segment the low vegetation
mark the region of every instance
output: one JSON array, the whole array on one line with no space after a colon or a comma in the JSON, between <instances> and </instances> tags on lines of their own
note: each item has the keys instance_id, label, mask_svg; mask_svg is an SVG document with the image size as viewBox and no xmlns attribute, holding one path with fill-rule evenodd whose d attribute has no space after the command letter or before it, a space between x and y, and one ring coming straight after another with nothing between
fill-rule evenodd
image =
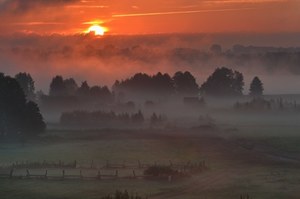
<instances>
[{"instance_id":1,"label":"low vegetation","mask_svg":"<svg viewBox=\"0 0 300 199\"><path fill-rule=\"evenodd\" d=\"M127 190L123 191L121 191L117 190L113 195L109 195L99 198L102 199L146 199L149 197L142 197L137 194L129 194Z\"/></svg>"}]
</instances>

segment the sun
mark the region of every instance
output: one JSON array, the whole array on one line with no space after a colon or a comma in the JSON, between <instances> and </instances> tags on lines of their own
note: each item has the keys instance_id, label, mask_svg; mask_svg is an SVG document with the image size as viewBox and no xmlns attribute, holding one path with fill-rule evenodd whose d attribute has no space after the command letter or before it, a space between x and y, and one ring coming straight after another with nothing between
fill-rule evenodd
<instances>
[{"instance_id":1,"label":"sun","mask_svg":"<svg viewBox=\"0 0 300 199\"><path fill-rule=\"evenodd\" d=\"M96 36L103 36L107 30L107 29L99 25L92 25L92 26L88 28L87 33L92 33Z\"/></svg>"}]
</instances>

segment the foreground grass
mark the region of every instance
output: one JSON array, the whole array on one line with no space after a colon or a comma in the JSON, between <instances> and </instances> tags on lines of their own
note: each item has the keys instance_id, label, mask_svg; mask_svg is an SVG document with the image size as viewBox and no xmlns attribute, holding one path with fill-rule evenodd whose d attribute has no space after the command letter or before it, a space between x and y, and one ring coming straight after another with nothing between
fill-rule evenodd
<instances>
[{"instance_id":1,"label":"foreground grass","mask_svg":"<svg viewBox=\"0 0 300 199\"><path fill-rule=\"evenodd\" d=\"M209 167L209 171L195 175L191 178L186 180L170 182L166 181L127 180L88 181L72 180L58 181L36 180L0 179L0 198L9 199L96 199L119 190L127 190L131 193L138 192L140 196L148 196L155 199L161 198L190 199L198 198L217 199L229 199L238 198L242 194L248 193L254 199L282 199L286 198L293 199L299 198L300 192L300 168L288 162L269 160L265 154L251 149L246 149L237 144L230 138L223 139L224 132L210 132L213 136L207 136L201 129L194 132L186 132L180 133L174 132L174 136L157 134L150 136L145 134L128 132L123 133L117 132L50 132L41 140L29 142L23 146L19 144L1 144L0 151L0 164L18 161L56 161L61 160L67 162L77 160L78 164L87 165L93 160L95 164L104 165L107 160L113 163L120 163L137 164L138 160L144 163L150 163L169 164L169 160L176 162L199 161L206 160ZM294 139L283 139L272 136L248 136L247 132L241 137L250 141L265 140L261 142L275 147L284 148L286 153L290 150L298 150L298 141ZM288 144L288 149L284 147ZM236 139L237 131L234 136Z\"/></svg>"}]
</instances>

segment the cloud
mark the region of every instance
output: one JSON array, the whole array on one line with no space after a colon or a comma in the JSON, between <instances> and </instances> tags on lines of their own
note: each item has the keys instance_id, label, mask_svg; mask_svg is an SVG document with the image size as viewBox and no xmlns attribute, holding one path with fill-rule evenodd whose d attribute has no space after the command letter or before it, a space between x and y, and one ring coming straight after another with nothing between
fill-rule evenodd
<instances>
[{"instance_id":1,"label":"cloud","mask_svg":"<svg viewBox=\"0 0 300 199\"><path fill-rule=\"evenodd\" d=\"M212 4L210 3L219 4L235 4L239 3L237 4L249 3L253 4L264 3L275 3L294 1L292 0L205 0L207 1L203 1L203 3L208 3Z\"/></svg>"},{"instance_id":2,"label":"cloud","mask_svg":"<svg viewBox=\"0 0 300 199\"><path fill-rule=\"evenodd\" d=\"M146 16L150 16L167 15L184 14L204 13L211 12L227 12L234 11L249 10L256 9L254 8L231 8L227 9L215 9L199 10L181 11L176 11L158 12L154 12L136 13L118 14L113 15L114 18L123 17L131 17Z\"/></svg>"},{"instance_id":3,"label":"cloud","mask_svg":"<svg viewBox=\"0 0 300 199\"><path fill-rule=\"evenodd\" d=\"M3 0L5 1L0 1L0 13L13 13L15 14L24 13L36 8L45 7L61 6L67 4L79 2L79 0Z\"/></svg>"}]
</instances>

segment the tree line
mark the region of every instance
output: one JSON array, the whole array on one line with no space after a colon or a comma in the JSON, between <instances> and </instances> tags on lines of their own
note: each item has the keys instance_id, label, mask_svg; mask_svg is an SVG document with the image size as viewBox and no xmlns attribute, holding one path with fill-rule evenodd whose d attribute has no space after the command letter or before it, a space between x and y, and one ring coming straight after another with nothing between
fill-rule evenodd
<instances>
[{"instance_id":1,"label":"tree line","mask_svg":"<svg viewBox=\"0 0 300 199\"><path fill-rule=\"evenodd\" d=\"M197 96L199 91L199 87L196 82L196 78L188 71L184 72L178 71L172 77L167 73L162 74L160 72L154 75L150 75L143 73L138 73L131 77L127 79L121 81L117 80L112 87L115 92L130 92L136 95L148 95L167 96L172 94L176 94L182 96Z\"/></svg>"},{"instance_id":2,"label":"tree line","mask_svg":"<svg viewBox=\"0 0 300 199\"><path fill-rule=\"evenodd\" d=\"M244 78L242 73L225 67L221 67L216 69L207 79L200 87L196 82L196 78L188 71L184 72L176 72L172 78L168 73L164 73L166 74L158 73L152 76L147 74L141 73L136 73L133 77L120 81L116 81L113 86L113 91L118 92L128 92L136 94L141 96L149 94L153 94L159 96L167 96L176 94L180 96L197 96L200 94L207 96L220 97L232 97L239 96L243 95L244 85ZM263 85L258 77L254 77L250 87L249 95L256 97L263 95Z\"/></svg>"},{"instance_id":3,"label":"tree line","mask_svg":"<svg viewBox=\"0 0 300 199\"><path fill-rule=\"evenodd\" d=\"M130 124L128 123L137 124L142 124L145 120L144 116L140 110L136 113L128 114L130 113L122 113L118 114L112 111L108 112L100 111L91 111L93 112L85 111L74 111L72 112L66 112L62 113L60 120L60 123L64 125L87 125L98 126L110 124Z\"/></svg>"},{"instance_id":4,"label":"tree line","mask_svg":"<svg viewBox=\"0 0 300 199\"><path fill-rule=\"evenodd\" d=\"M186 71L185 72L179 71L175 73L172 77L167 73L159 73L152 75L142 73L138 73L124 80L116 80L111 90L106 86L100 86L98 85L90 86L87 81L83 81L80 86L73 78L64 78L58 75L54 77L51 81L48 95L41 92L35 92L35 87L34 82L30 74L26 73L18 73L15 77L23 90L27 100L36 101L44 110L57 110L53 108L61 110L71 110L80 107L84 109L100 109L107 108L110 104L120 105L132 100L139 98L149 101L157 101L170 98L176 98L183 99L187 97L192 97L196 98L200 95L204 96L221 97L237 97L243 95L244 87L244 78L242 73L225 67L221 67L216 69L200 87L197 83L195 78L190 72ZM263 84L258 77L254 77L250 86L249 95L255 98L259 97L263 95Z\"/></svg>"},{"instance_id":5,"label":"tree line","mask_svg":"<svg viewBox=\"0 0 300 199\"><path fill-rule=\"evenodd\" d=\"M30 74L26 73L18 73L14 78L0 73L0 116L1 120L0 127L0 136L13 135L35 135L44 131L46 126L44 122L38 106L34 101L41 103L46 100L57 102L65 99L65 103L69 103L71 99L76 102L76 100L87 102L96 101L94 102L105 104L116 102L115 96L127 91L136 95L155 95L159 97L166 96L193 96L197 97L199 93L205 95L217 97L224 96L239 96L243 94L244 84L243 74L239 72L225 67L221 67L216 69L200 87L196 82L196 78L188 71L184 72L178 71L172 77L168 74L157 73L156 75L150 75L142 73L138 73L131 77L121 81L116 81L111 91L107 86L91 86L85 81L79 86L73 78L65 79L61 76L57 76L53 78L50 84L49 95L39 94L35 91L34 81ZM258 77L254 77L250 87L250 95L256 98L262 96L263 92L263 84ZM153 116L155 122L157 116Z\"/></svg>"},{"instance_id":6,"label":"tree line","mask_svg":"<svg viewBox=\"0 0 300 199\"><path fill-rule=\"evenodd\" d=\"M75 126L77 125L82 126L88 126L86 125L94 126L115 125L119 124L120 125L129 125L127 124L136 125L140 125L144 123L146 119L144 115L140 110L135 113L126 113L128 112L120 113L116 113L113 111L108 112L102 111L78 111L66 112L62 113L62 114L60 118L60 123L64 125L68 125ZM150 118L150 124L154 126L159 125L160 125L165 121L165 117L159 114L153 113Z\"/></svg>"},{"instance_id":7,"label":"tree line","mask_svg":"<svg viewBox=\"0 0 300 199\"><path fill-rule=\"evenodd\" d=\"M106 102L111 100L113 96L111 92L107 86L94 86L90 87L87 81L82 82L80 86L78 86L77 82L72 78L65 79L64 80L62 76L55 76L50 83L49 96L53 97L74 96L87 100L92 98Z\"/></svg>"},{"instance_id":8,"label":"tree line","mask_svg":"<svg viewBox=\"0 0 300 199\"><path fill-rule=\"evenodd\" d=\"M77 83L73 78L69 78L65 79L61 76L57 75L51 81L48 95L42 94L37 94L43 97L47 97L51 99L61 99L74 97L82 101L98 101L104 103L109 103L114 101L115 97L126 93L132 94L136 96L166 96L175 95L183 97L196 96L200 94L207 96L220 97L235 96L239 96L243 95L244 87L244 77L242 73L238 71L230 69L226 67L222 67L216 69L200 87L197 83L196 79L190 72L186 71L185 72L179 71L175 73L172 77L167 73L162 74L160 72L154 75L150 75L143 73L137 73L131 77L124 80L116 80L111 90L106 86L90 86L87 81L83 81L79 87ZM20 73L15 76L15 78L22 88L28 100L35 101L36 99L35 86L32 77L27 73ZM255 76L250 84L249 95L255 97L263 96L263 84L259 78Z\"/></svg>"}]
</instances>

